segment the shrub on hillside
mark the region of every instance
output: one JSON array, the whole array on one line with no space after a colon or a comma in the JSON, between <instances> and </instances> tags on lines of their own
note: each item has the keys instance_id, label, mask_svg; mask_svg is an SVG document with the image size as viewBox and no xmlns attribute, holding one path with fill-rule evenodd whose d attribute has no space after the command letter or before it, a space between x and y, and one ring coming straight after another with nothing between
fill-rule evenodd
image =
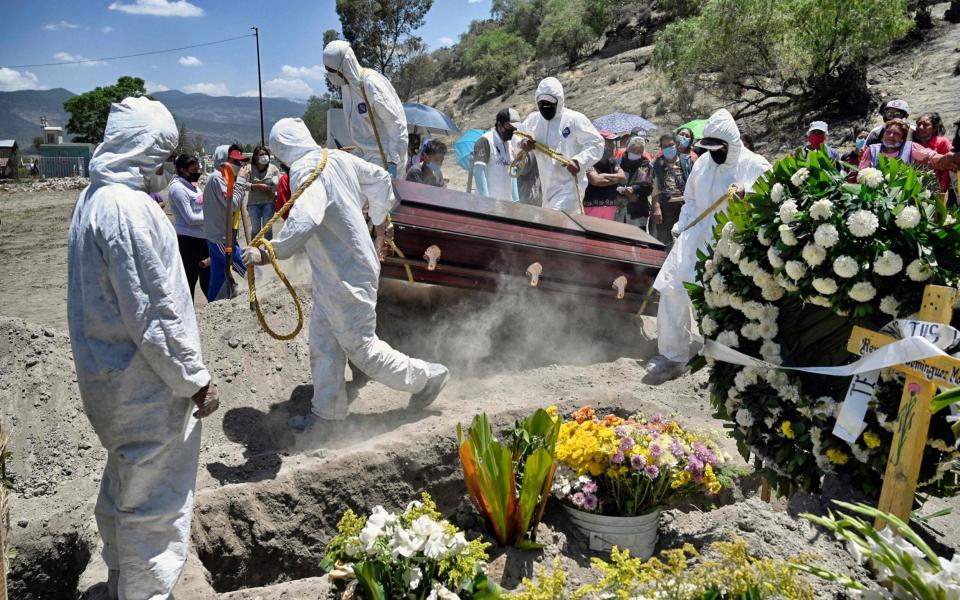
<instances>
[{"instance_id":1,"label":"shrub on hillside","mask_svg":"<svg viewBox=\"0 0 960 600\"><path fill-rule=\"evenodd\" d=\"M490 29L478 35L464 50L464 60L471 74L478 78L478 86L482 96L492 89L500 93L518 80L521 74L520 66L532 57L534 49L518 35L501 29Z\"/></svg>"}]
</instances>

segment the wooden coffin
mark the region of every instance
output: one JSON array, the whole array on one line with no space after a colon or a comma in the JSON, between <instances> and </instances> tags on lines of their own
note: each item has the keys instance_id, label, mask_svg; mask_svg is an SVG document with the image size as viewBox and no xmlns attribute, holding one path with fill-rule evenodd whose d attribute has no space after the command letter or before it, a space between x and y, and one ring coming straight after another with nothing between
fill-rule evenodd
<instances>
[{"instance_id":1,"label":"wooden coffin","mask_svg":"<svg viewBox=\"0 0 960 600\"><path fill-rule=\"evenodd\" d=\"M392 255L384 261L382 276L408 280L407 266L416 282L490 291L535 285L537 289L576 296L588 303L614 309L651 314L655 313L656 297L651 285L665 258L664 245L638 227L612 221L509 202L493 200L462 192L405 181L395 181L395 190L401 204L392 215L395 229L395 242L405 256ZM432 265L427 250L434 246L440 251Z\"/></svg>"}]
</instances>

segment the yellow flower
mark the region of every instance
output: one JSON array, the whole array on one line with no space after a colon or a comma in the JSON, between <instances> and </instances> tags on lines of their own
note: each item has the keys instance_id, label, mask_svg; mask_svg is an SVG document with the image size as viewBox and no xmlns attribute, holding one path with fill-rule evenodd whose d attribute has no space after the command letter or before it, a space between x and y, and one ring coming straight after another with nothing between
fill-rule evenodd
<instances>
[{"instance_id":1,"label":"yellow flower","mask_svg":"<svg viewBox=\"0 0 960 600\"><path fill-rule=\"evenodd\" d=\"M863 437L864 441L868 448L873 449L880 447L881 441L878 435L872 432L864 432Z\"/></svg>"},{"instance_id":2,"label":"yellow flower","mask_svg":"<svg viewBox=\"0 0 960 600\"><path fill-rule=\"evenodd\" d=\"M671 488L676 489L681 487L685 485L691 481L692 477L689 471L683 470L677 473L674 477L671 482Z\"/></svg>"},{"instance_id":3,"label":"yellow flower","mask_svg":"<svg viewBox=\"0 0 960 600\"><path fill-rule=\"evenodd\" d=\"M849 458L844 452L834 449L827 449L826 454L827 458L834 464L839 465L843 465L848 462Z\"/></svg>"},{"instance_id":4,"label":"yellow flower","mask_svg":"<svg viewBox=\"0 0 960 600\"><path fill-rule=\"evenodd\" d=\"M791 422L785 420L781 425L781 430L786 438L793 440L796 437L794 431L793 431Z\"/></svg>"},{"instance_id":5,"label":"yellow flower","mask_svg":"<svg viewBox=\"0 0 960 600\"><path fill-rule=\"evenodd\" d=\"M555 405L551 405L546 408L545 411L546 412L552 417L558 416L557 415L558 410Z\"/></svg>"}]
</instances>

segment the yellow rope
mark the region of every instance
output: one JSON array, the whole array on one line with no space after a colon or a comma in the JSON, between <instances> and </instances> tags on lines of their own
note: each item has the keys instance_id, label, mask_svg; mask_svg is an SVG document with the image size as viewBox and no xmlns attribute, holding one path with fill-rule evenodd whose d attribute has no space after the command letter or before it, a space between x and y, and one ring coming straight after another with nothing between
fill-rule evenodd
<instances>
[{"instance_id":1,"label":"yellow rope","mask_svg":"<svg viewBox=\"0 0 960 600\"><path fill-rule=\"evenodd\" d=\"M265 237L267 233L271 231L275 223L289 212L295 202L319 176L326 166L329 154L325 147L322 152L322 157L315 169L291 197L269 221L250 243L250 247L263 247L267 252L273 267L278 276L285 286L293 300L297 311L297 324L293 331L287 334L277 334L268 324L262 311L256 290L255 277L255 269L251 267L247 271L247 277L251 304L255 307L256 314L262 328L273 338L284 341L293 339L302 329L304 322L304 316L302 303L292 285L283 272L276 257L272 244Z\"/></svg>"},{"instance_id":2,"label":"yellow rope","mask_svg":"<svg viewBox=\"0 0 960 600\"><path fill-rule=\"evenodd\" d=\"M533 142L535 150L543 153L552 159L560 163L565 167L575 165L574 161L566 157L561 153L540 142L535 140L532 135L519 131L515 131L514 135ZM521 148L512 161L509 168L510 177L517 178L520 169L530 157L528 152ZM580 192L578 176L572 175L573 177L581 214L585 214L585 210Z\"/></svg>"}]
</instances>

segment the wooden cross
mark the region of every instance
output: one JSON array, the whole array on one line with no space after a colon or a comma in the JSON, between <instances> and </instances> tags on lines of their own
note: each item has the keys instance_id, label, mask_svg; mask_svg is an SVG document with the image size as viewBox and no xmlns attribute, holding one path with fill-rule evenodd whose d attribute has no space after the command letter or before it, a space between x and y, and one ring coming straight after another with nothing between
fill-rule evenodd
<instances>
[{"instance_id":1,"label":"wooden cross","mask_svg":"<svg viewBox=\"0 0 960 600\"><path fill-rule=\"evenodd\" d=\"M906 379L894 431L894 435L884 477L878 508L909 523L931 417L931 402L939 387L950 388L960 387L960 360L946 356L938 356L892 367L906 375ZM955 291L950 287L927 285L924 292L918 320L934 323L949 324L952 316ZM848 351L857 354L867 354L896 340L892 337L860 327L854 327L848 343ZM886 524L882 519L877 519L876 526L879 530Z\"/></svg>"}]
</instances>

